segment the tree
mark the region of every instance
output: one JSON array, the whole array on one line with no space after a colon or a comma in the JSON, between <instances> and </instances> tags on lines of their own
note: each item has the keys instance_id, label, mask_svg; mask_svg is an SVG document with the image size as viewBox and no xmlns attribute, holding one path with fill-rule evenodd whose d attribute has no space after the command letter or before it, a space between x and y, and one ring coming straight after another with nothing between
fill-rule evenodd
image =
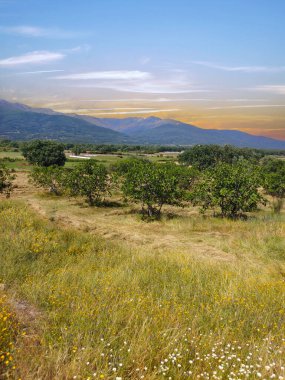
<instances>
[{"instance_id":1,"label":"tree","mask_svg":"<svg viewBox=\"0 0 285 380\"><path fill-rule=\"evenodd\" d=\"M52 141L48 141L36 140L29 143L24 144L22 148L22 152L24 156L28 161L29 163L40 166L46 167L55 165L62 166L66 163L66 157L64 153L64 147L62 144Z\"/></svg>"},{"instance_id":2,"label":"tree","mask_svg":"<svg viewBox=\"0 0 285 380\"><path fill-rule=\"evenodd\" d=\"M267 194L273 196L273 201L272 203L274 212L279 213L281 210L284 202L285 192L285 161L277 159L269 159L264 162L262 169L263 168L264 180L263 186Z\"/></svg>"},{"instance_id":3,"label":"tree","mask_svg":"<svg viewBox=\"0 0 285 380\"><path fill-rule=\"evenodd\" d=\"M60 195L64 189L65 183L64 178L65 180L66 169L65 171L63 167L55 166L43 167L37 166L33 168L30 174L30 178L33 183L37 186L46 189L48 189L50 193L52 193L56 195Z\"/></svg>"},{"instance_id":4,"label":"tree","mask_svg":"<svg viewBox=\"0 0 285 380\"><path fill-rule=\"evenodd\" d=\"M216 145L196 145L191 148L186 150L179 155L178 159L180 163L193 166L199 169L199 170L203 170L214 166L221 162L230 163L228 164L234 163L241 159L246 159L254 163L258 162L258 160L265 154L260 151L254 149L244 148L240 148L229 145L222 146Z\"/></svg>"},{"instance_id":5,"label":"tree","mask_svg":"<svg viewBox=\"0 0 285 380\"><path fill-rule=\"evenodd\" d=\"M68 191L71 196L81 196L85 197L87 201L90 206L99 205L102 201L105 195L110 194L111 184L111 178L106 168L102 164L98 164L95 160L88 160L81 164L77 167L71 171L67 178L67 182L66 184Z\"/></svg>"},{"instance_id":6,"label":"tree","mask_svg":"<svg viewBox=\"0 0 285 380\"><path fill-rule=\"evenodd\" d=\"M8 198L9 198L13 189L13 181L15 178L14 171L8 168L2 164L0 164L0 193L5 195L7 199Z\"/></svg>"},{"instance_id":7,"label":"tree","mask_svg":"<svg viewBox=\"0 0 285 380\"><path fill-rule=\"evenodd\" d=\"M149 218L159 218L161 213L162 206L166 204L181 206L186 194L185 171L173 164L155 164L148 161L135 159L122 163L123 182L122 187L123 194L128 198L136 202L141 203L142 213ZM189 174L188 180L191 178Z\"/></svg>"},{"instance_id":8,"label":"tree","mask_svg":"<svg viewBox=\"0 0 285 380\"><path fill-rule=\"evenodd\" d=\"M209 208L219 208L221 212L221 216L235 218L242 213L255 210L260 203L264 203L265 199L261 195L258 190L261 183L261 178L258 166L250 165L247 161L243 160L234 164L220 163L213 168L206 171L202 174L192 194L192 200L195 205L200 205L203 212Z\"/></svg>"},{"instance_id":9,"label":"tree","mask_svg":"<svg viewBox=\"0 0 285 380\"><path fill-rule=\"evenodd\" d=\"M73 154L77 156L81 154L83 152L84 148L81 147L83 146L78 145L74 145L71 150Z\"/></svg>"}]
</instances>

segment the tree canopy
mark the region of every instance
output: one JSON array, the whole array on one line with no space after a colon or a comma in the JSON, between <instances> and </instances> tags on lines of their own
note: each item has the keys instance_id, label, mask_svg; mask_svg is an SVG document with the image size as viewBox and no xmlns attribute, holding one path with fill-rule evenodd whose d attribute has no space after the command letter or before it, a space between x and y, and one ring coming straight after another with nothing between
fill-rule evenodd
<instances>
[{"instance_id":1,"label":"tree canopy","mask_svg":"<svg viewBox=\"0 0 285 380\"><path fill-rule=\"evenodd\" d=\"M180 163L193 166L199 169L199 170L203 170L214 166L221 162L227 163L231 164L236 162L241 159L246 159L252 162L257 162L265 154L260 151L255 149L243 148L238 148L233 146L227 145L223 146L215 145L196 145L191 148L186 150L180 154L178 159Z\"/></svg>"},{"instance_id":2,"label":"tree canopy","mask_svg":"<svg viewBox=\"0 0 285 380\"><path fill-rule=\"evenodd\" d=\"M273 198L273 208L275 212L280 212L283 205L285 194L285 161L278 159L267 159L263 164L263 169L264 181L263 186L267 194L271 195Z\"/></svg>"},{"instance_id":3,"label":"tree canopy","mask_svg":"<svg viewBox=\"0 0 285 380\"><path fill-rule=\"evenodd\" d=\"M247 161L243 160L234 164L220 163L204 172L201 177L192 194L193 204L202 206L202 212L210 208L219 208L222 217L236 217L242 213L255 210L260 203L264 203L265 201L258 189L261 183L261 178L258 166L250 165Z\"/></svg>"},{"instance_id":4,"label":"tree canopy","mask_svg":"<svg viewBox=\"0 0 285 380\"><path fill-rule=\"evenodd\" d=\"M7 198L9 198L13 189L13 181L15 178L15 176L13 170L9 169L4 165L0 163L0 193L4 194Z\"/></svg>"},{"instance_id":5,"label":"tree canopy","mask_svg":"<svg viewBox=\"0 0 285 380\"><path fill-rule=\"evenodd\" d=\"M30 163L35 165L47 167L52 165L63 166L66 161L66 157L64 153L64 145L53 141L34 140L30 142L23 145L22 150L23 155L27 160Z\"/></svg>"},{"instance_id":6,"label":"tree canopy","mask_svg":"<svg viewBox=\"0 0 285 380\"><path fill-rule=\"evenodd\" d=\"M175 205L181 206L184 199L185 199L186 189L191 179L190 172L186 174L184 169L186 168L178 167L174 164L158 164L152 163L146 160L141 160L135 159L120 163L122 171L120 172L123 176L122 191L125 196L130 199L141 204L142 212L145 215L150 218L159 218L162 208L164 204Z\"/></svg>"},{"instance_id":7,"label":"tree canopy","mask_svg":"<svg viewBox=\"0 0 285 380\"><path fill-rule=\"evenodd\" d=\"M110 193L111 183L110 176L105 166L101 164L99 164L94 160L88 160L79 165L74 169L69 172L68 176L66 176L66 187L68 191L71 196L77 196L79 195L85 197L87 202L90 206L97 205L101 203L104 197Z\"/></svg>"}]
</instances>

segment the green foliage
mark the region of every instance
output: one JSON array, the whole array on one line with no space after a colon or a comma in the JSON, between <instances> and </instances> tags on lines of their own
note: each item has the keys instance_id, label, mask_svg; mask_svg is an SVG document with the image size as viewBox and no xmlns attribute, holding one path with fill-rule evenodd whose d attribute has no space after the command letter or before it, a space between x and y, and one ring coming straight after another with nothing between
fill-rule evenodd
<instances>
[{"instance_id":1,"label":"green foliage","mask_svg":"<svg viewBox=\"0 0 285 380\"><path fill-rule=\"evenodd\" d=\"M267 194L271 195L273 198L273 210L276 212L280 212L282 208L285 195L285 161L280 160L276 159L269 159L264 162L263 167L264 181L263 186Z\"/></svg>"},{"instance_id":2,"label":"green foliage","mask_svg":"<svg viewBox=\"0 0 285 380\"><path fill-rule=\"evenodd\" d=\"M80 155L83 151L84 149L79 145L74 145L71 150L73 154L78 155Z\"/></svg>"},{"instance_id":3,"label":"green foliage","mask_svg":"<svg viewBox=\"0 0 285 380\"><path fill-rule=\"evenodd\" d=\"M14 171L10 169L9 169L4 165L0 163L0 193L5 195L7 199L8 198L9 198L13 189L13 181L15 178Z\"/></svg>"},{"instance_id":4,"label":"green foliage","mask_svg":"<svg viewBox=\"0 0 285 380\"><path fill-rule=\"evenodd\" d=\"M41 187L56 195L60 195L64 189L64 185L66 177L67 171L61 167L57 166L53 166L45 167L37 166L33 168L30 174L30 179L36 186Z\"/></svg>"},{"instance_id":5,"label":"green foliage","mask_svg":"<svg viewBox=\"0 0 285 380\"><path fill-rule=\"evenodd\" d=\"M22 147L22 151L23 155L27 160L28 162L32 164L46 167L55 165L62 166L65 164L66 158L64 151L64 147L63 145L53 141L48 141L36 140L29 143L24 144Z\"/></svg>"},{"instance_id":6,"label":"green foliage","mask_svg":"<svg viewBox=\"0 0 285 380\"><path fill-rule=\"evenodd\" d=\"M81 196L85 197L87 201L90 206L99 205L102 201L105 195L110 194L111 185L112 183L111 178L106 168L102 164L98 164L95 160L89 160L79 165L74 169L70 171L68 176L66 178L66 187L68 191L71 196Z\"/></svg>"},{"instance_id":7,"label":"green foliage","mask_svg":"<svg viewBox=\"0 0 285 380\"><path fill-rule=\"evenodd\" d=\"M185 168L179 167L173 164L157 164L144 160L135 159L131 160L127 160L119 165L119 171L123 176L122 190L124 195L133 201L141 203L143 214L150 218L159 218L161 211L163 205L167 204L181 206L186 196L186 189L191 179L190 172L186 173Z\"/></svg>"},{"instance_id":8,"label":"green foliage","mask_svg":"<svg viewBox=\"0 0 285 380\"><path fill-rule=\"evenodd\" d=\"M241 159L246 159L252 162L256 162L265 154L260 151L253 149L243 148L239 148L232 146L228 145L224 146L214 145L195 145L195 146L179 155L179 162L183 164L190 165L194 166L200 170L206 169L214 166L220 162L230 163L234 163Z\"/></svg>"},{"instance_id":9,"label":"green foliage","mask_svg":"<svg viewBox=\"0 0 285 380\"><path fill-rule=\"evenodd\" d=\"M144 164L146 165L151 163L151 161L147 160L149 159L134 157L130 158L127 158L121 161L122 162L117 162L112 166L112 170L117 173L117 174L122 176L126 174L131 170L134 168L135 170L135 168Z\"/></svg>"},{"instance_id":10,"label":"green foliage","mask_svg":"<svg viewBox=\"0 0 285 380\"><path fill-rule=\"evenodd\" d=\"M264 203L265 201L258 190L261 182L261 178L259 168L249 164L247 161L243 160L234 164L220 163L213 168L208 170L203 173L192 194L193 204L202 206L202 211L212 208L219 208L223 217L236 217L241 213L255 210L259 203Z\"/></svg>"}]
</instances>

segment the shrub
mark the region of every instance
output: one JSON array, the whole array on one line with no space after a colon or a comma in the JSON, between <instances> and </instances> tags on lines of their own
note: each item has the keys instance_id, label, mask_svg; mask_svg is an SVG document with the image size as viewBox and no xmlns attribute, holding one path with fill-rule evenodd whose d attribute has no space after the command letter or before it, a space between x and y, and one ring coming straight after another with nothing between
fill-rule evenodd
<instances>
[{"instance_id":1,"label":"shrub","mask_svg":"<svg viewBox=\"0 0 285 380\"><path fill-rule=\"evenodd\" d=\"M26 158L29 163L40 166L46 167L55 165L62 166L66 163L66 157L64 153L64 147L62 144L52 141L46 141L36 140L29 143L24 144L22 148L22 152L24 157Z\"/></svg>"},{"instance_id":2,"label":"shrub","mask_svg":"<svg viewBox=\"0 0 285 380\"><path fill-rule=\"evenodd\" d=\"M45 167L35 166L30 174L30 178L33 183L37 186L46 189L48 189L50 193L57 195L61 194L65 185L64 183L64 179L66 171L62 167L54 166Z\"/></svg>"},{"instance_id":3,"label":"shrub","mask_svg":"<svg viewBox=\"0 0 285 380\"><path fill-rule=\"evenodd\" d=\"M66 179L66 186L70 195L73 196L81 196L85 197L87 201L90 206L99 205L102 201L105 195L110 194L111 185L112 183L111 178L106 168L102 164L98 164L95 160L89 160L79 165L74 169L70 171L70 173Z\"/></svg>"},{"instance_id":4,"label":"shrub","mask_svg":"<svg viewBox=\"0 0 285 380\"><path fill-rule=\"evenodd\" d=\"M0 193L4 194L7 197L5 198L9 198L13 189L13 181L15 178L14 171L10 169L7 168L7 167L0 163Z\"/></svg>"},{"instance_id":5,"label":"shrub","mask_svg":"<svg viewBox=\"0 0 285 380\"><path fill-rule=\"evenodd\" d=\"M211 169L209 169L203 173L192 194L192 198L194 205L200 205L203 212L209 208L219 208L223 217L230 217L235 218L241 213L255 210L260 202L264 204L265 200L261 195L258 190L261 182L261 178L258 167L251 165L246 161L242 160L234 164L221 163Z\"/></svg>"},{"instance_id":6,"label":"shrub","mask_svg":"<svg viewBox=\"0 0 285 380\"><path fill-rule=\"evenodd\" d=\"M264 181L263 186L267 194L271 195L273 198L273 208L274 212L280 212L282 208L284 200L285 194L285 162L281 160L275 159L269 159L264 163L263 167Z\"/></svg>"},{"instance_id":7,"label":"shrub","mask_svg":"<svg viewBox=\"0 0 285 380\"><path fill-rule=\"evenodd\" d=\"M78 156L84 151L84 147L83 149L80 145L75 145L71 150L74 155Z\"/></svg>"},{"instance_id":8,"label":"shrub","mask_svg":"<svg viewBox=\"0 0 285 380\"><path fill-rule=\"evenodd\" d=\"M188 181L188 185L185 179L186 174L184 168L179 168L173 164L155 164L148 161L135 159L121 164L121 173L124 173L123 176L122 190L124 195L133 201L141 203L142 213L149 218L159 218L161 213L162 206L166 204L181 206L183 201L186 197L186 189L189 184L191 178L189 172Z\"/></svg>"},{"instance_id":9,"label":"shrub","mask_svg":"<svg viewBox=\"0 0 285 380\"><path fill-rule=\"evenodd\" d=\"M193 166L201 170L206 169L212 167L221 162L227 163L231 164L236 162L241 159L246 159L255 163L265 154L260 151L254 149L244 148L240 148L228 145L223 146L215 145L196 145L190 149L185 150L184 152L179 155L178 159L180 163Z\"/></svg>"}]
</instances>

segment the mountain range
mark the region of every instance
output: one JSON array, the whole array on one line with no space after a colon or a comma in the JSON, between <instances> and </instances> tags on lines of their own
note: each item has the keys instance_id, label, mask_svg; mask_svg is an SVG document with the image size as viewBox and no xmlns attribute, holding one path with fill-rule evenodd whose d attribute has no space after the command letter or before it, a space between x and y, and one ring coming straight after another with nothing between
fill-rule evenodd
<instances>
[{"instance_id":1,"label":"mountain range","mask_svg":"<svg viewBox=\"0 0 285 380\"><path fill-rule=\"evenodd\" d=\"M83 143L136 144L181 145L210 144L216 144L223 145L228 144L243 147L250 147L268 149L285 149L285 141L270 138L262 136L258 136L235 130L226 130L204 129L172 119L161 119L153 116L145 118L133 117L120 119L112 118L98 118L86 115L60 113L47 108L33 108L23 104L9 102L5 100L0 100L0 137L12 140L52 139L64 142Z\"/></svg>"}]
</instances>

